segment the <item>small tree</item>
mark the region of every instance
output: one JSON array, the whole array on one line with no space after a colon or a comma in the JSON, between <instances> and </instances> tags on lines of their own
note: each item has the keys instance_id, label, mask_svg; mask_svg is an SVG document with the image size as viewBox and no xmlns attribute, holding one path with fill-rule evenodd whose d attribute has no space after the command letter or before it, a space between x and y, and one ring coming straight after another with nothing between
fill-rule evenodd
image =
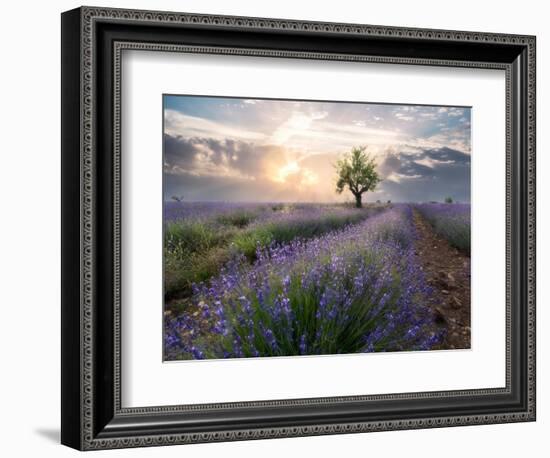
<instances>
[{"instance_id":1,"label":"small tree","mask_svg":"<svg viewBox=\"0 0 550 458\"><path fill-rule=\"evenodd\" d=\"M344 190L347 187L354 196L356 201L356 208L362 208L362 194L368 191L372 191L381 180L376 170L376 164L374 160L366 151L366 146L361 147L353 147L350 153L346 154L342 159L338 161L335 167L338 175L336 186L336 193L341 194Z\"/></svg>"},{"instance_id":2,"label":"small tree","mask_svg":"<svg viewBox=\"0 0 550 458\"><path fill-rule=\"evenodd\" d=\"M453 202L453 201L452 197L445 197L444 202L448 204L454 203Z\"/></svg>"}]
</instances>

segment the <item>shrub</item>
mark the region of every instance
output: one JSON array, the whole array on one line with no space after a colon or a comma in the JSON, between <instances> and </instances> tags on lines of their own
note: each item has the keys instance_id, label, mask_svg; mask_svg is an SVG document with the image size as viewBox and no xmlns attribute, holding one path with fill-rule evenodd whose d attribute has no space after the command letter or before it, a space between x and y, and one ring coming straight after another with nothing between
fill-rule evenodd
<instances>
[{"instance_id":1,"label":"shrub","mask_svg":"<svg viewBox=\"0 0 550 458\"><path fill-rule=\"evenodd\" d=\"M286 244L275 244L257 251L257 260L252 267L243 257L232 260L216 278L195 288L193 313L185 313L166 322L165 347L168 359L190 359L323 354L429 349L440 342L442 335L434 330L431 308L422 305L429 290L411 244L414 230L409 209L395 208L361 223L307 241L295 240Z\"/></svg>"},{"instance_id":2,"label":"shrub","mask_svg":"<svg viewBox=\"0 0 550 458\"><path fill-rule=\"evenodd\" d=\"M436 233L448 241L451 245L469 255L470 253L470 204L455 204L451 205L437 203L433 204L419 204L414 206L431 225Z\"/></svg>"},{"instance_id":3,"label":"shrub","mask_svg":"<svg viewBox=\"0 0 550 458\"><path fill-rule=\"evenodd\" d=\"M233 226L238 228L242 228L249 225L256 217L254 213L247 211L242 210L238 210L233 212L219 215L216 219L220 224L228 226Z\"/></svg>"},{"instance_id":4,"label":"shrub","mask_svg":"<svg viewBox=\"0 0 550 458\"><path fill-rule=\"evenodd\" d=\"M220 207L217 213L215 205L195 208L203 213L197 218L182 211L188 211L186 206L177 207L181 214L186 216L166 222L164 247L165 257L165 296L169 298L190 294L192 284L203 281L218 273L220 269L232 256L244 254L250 262L255 260L257 249L265 247L274 242L282 243L291 241L295 238L312 238L333 230L362 221L376 211L369 209L347 209L343 207L305 204L289 206L281 204L281 209L274 214L271 207L237 208Z\"/></svg>"}]
</instances>

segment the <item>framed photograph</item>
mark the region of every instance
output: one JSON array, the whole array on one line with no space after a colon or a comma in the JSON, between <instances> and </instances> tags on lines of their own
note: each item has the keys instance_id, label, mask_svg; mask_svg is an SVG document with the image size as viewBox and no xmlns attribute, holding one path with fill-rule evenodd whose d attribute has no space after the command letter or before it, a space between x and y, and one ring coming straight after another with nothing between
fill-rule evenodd
<instances>
[{"instance_id":1,"label":"framed photograph","mask_svg":"<svg viewBox=\"0 0 550 458\"><path fill-rule=\"evenodd\" d=\"M62 14L62 444L84 450L529 421L535 418L535 37L515 35L82 7Z\"/></svg>"}]
</instances>

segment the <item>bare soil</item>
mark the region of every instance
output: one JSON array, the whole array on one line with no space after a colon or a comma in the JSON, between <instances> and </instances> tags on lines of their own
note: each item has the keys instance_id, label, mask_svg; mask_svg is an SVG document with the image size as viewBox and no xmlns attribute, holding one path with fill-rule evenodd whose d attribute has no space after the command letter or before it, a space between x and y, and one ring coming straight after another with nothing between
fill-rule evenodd
<instances>
[{"instance_id":1,"label":"bare soil","mask_svg":"<svg viewBox=\"0 0 550 458\"><path fill-rule=\"evenodd\" d=\"M449 243L434 232L431 225L415 210L413 217L419 236L415 248L428 282L433 289L433 294L428 304L435 312L437 325L447 329L447 336L438 349L469 349L471 345L470 269L470 257L453 247Z\"/></svg>"}]
</instances>

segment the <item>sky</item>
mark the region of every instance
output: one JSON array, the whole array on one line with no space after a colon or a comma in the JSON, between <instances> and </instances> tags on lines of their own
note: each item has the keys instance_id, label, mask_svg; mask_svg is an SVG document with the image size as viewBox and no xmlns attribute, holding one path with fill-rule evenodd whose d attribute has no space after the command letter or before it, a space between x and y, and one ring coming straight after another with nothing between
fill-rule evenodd
<instances>
[{"instance_id":1,"label":"sky","mask_svg":"<svg viewBox=\"0 0 550 458\"><path fill-rule=\"evenodd\" d=\"M457 201L470 202L471 109L466 107L431 106L213 97L202 96L164 95L164 200L170 200L173 196L182 197L184 201L332 202L353 201L353 196L347 191L340 195L335 192L336 175L334 164L355 146L366 146L368 153L375 159L382 181L375 190L363 195L363 202L385 201L400 202L440 201L448 196Z\"/></svg>"}]
</instances>

